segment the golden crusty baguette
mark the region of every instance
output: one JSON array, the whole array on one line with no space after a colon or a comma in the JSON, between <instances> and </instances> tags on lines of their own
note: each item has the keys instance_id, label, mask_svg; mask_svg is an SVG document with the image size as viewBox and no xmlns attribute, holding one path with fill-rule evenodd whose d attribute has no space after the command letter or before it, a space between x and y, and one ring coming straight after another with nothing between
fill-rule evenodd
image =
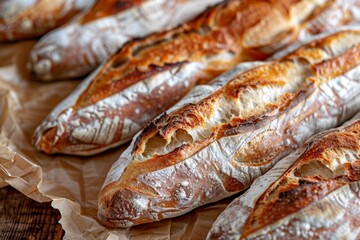
<instances>
[{"instance_id":1,"label":"golden crusty baguette","mask_svg":"<svg viewBox=\"0 0 360 240\"><path fill-rule=\"evenodd\" d=\"M119 145L128 141L145 125L159 114L173 105L180 99L197 83L204 83L236 65L240 62L252 59L263 59L279 49L306 35L308 24L323 20L322 15L318 15L319 19L311 15L328 5L326 0L302 0L298 1L284 0L277 1L241 0L226 2L210 9L197 18L182 26L169 31L152 35L143 39L126 44L119 52L112 56L91 76L84 81L71 95L58 105L35 131L33 142L37 149L46 153L63 153L79 155L91 155ZM351 10L358 9L354 1ZM344 15L350 15L344 10ZM349 7L349 3L343 5Z\"/></svg>"},{"instance_id":2,"label":"golden crusty baguette","mask_svg":"<svg viewBox=\"0 0 360 240\"><path fill-rule=\"evenodd\" d=\"M255 181L247 192L232 202L217 219L209 233L208 239L340 239L359 239L360 233L360 111L351 121L338 128L329 130L316 135L306 142L299 150L281 160L269 171Z\"/></svg>"},{"instance_id":3,"label":"golden crusty baguette","mask_svg":"<svg viewBox=\"0 0 360 240\"><path fill-rule=\"evenodd\" d=\"M0 42L6 42L31 38L38 37L55 28L65 23L82 11L93 4L95 0L2 0L0 3Z\"/></svg>"},{"instance_id":4,"label":"golden crusty baguette","mask_svg":"<svg viewBox=\"0 0 360 240\"><path fill-rule=\"evenodd\" d=\"M209 6L220 2L223 0L107 0L98 0L89 10L72 22L47 34L39 40L31 51L28 65L30 70L37 79L45 81L49 81L67 78L81 77L92 71L112 54L116 52L123 44L132 39L145 36L156 31L172 28L204 11Z\"/></svg>"},{"instance_id":5,"label":"golden crusty baguette","mask_svg":"<svg viewBox=\"0 0 360 240\"><path fill-rule=\"evenodd\" d=\"M360 30L348 30L339 32L307 44L277 61L269 62L236 76L222 87L197 101L162 115L153 121L133 139L132 143L112 167L99 195L98 207L98 217L104 225L124 227L150 222L181 215L199 206L225 198L245 189L258 177L268 170L279 160L296 149L311 136L320 131L336 126L344 120L360 109Z\"/></svg>"}]
</instances>

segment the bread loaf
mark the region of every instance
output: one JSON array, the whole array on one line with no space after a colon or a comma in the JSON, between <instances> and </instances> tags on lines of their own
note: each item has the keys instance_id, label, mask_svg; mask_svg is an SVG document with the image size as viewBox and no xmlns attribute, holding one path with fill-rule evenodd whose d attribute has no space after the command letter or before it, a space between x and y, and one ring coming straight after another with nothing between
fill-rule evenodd
<instances>
[{"instance_id":1,"label":"bread loaf","mask_svg":"<svg viewBox=\"0 0 360 240\"><path fill-rule=\"evenodd\" d=\"M209 10L194 20L170 31L155 34L140 40L134 41L126 45L117 53L113 55L92 75L87 78L73 93L51 112L47 118L36 130L34 136L34 144L37 149L46 153L63 153L81 155L91 155L119 145L128 141L145 125L159 114L175 104L179 100L196 84L202 84L235 66L239 62L255 59L264 59L275 51L295 41L299 37L303 37L307 34L306 27L310 22L316 22L312 14L317 10L322 9L325 2L321 0L307 0L295 1L285 0L277 1L243 0L241 1L228 1ZM351 10L357 9L354 3ZM262 30L266 28L266 35Z\"/></svg>"},{"instance_id":2,"label":"bread loaf","mask_svg":"<svg viewBox=\"0 0 360 240\"><path fill-rule=\"evenodd\" d=\"M55 28L67 22L83 10L91 6L94 2L94 0L2 0L0 3L0 42L6 42L37 37L38 37Z\"/></svg>"},{"instance_id":3,"label":"bread loaf","mask_svg":"<svg viewBox=\"0 0 360 240\"><path fill-rule=\"evenodd\" d=\"M99 196L98 216L102 223L109 226L126 227L181 215L199 206L225 198L245 189L258 177L267 171L279 160L296 149L315 133L336 126L360 109L360 31L350 30L340 32L307 44L277 61L269 62L238 75L209 95L204 96L199 100L164 114L153 121L135 137L129 147L111 168Z\"/></svg>"},{"instance_id":4,"label":"bread loaf","mask_svg":"<svg viewBox=\"0 0 360 240\"><path fill-rule=\"evenodd\" d=\"M297 151L281 160L270 170L264 175L256 180L247 192L233 201L217 219L208 235L208 239L340 239L359 239L360 235L360 112L353 120L338 128L323 132L313 137Z\"/></svg>"},{"instance_id":5,"label":"bread loaf","mask_svg":"<svg viewBox=\"0 0 360 240\"><path fill-rule=\"evenodd\" d=\"M153 32L163 30L167 28L172 28L202 12L208 6L218 3L223 0L114 0L98 0L95 5L75 21L49 33L39 40L32 50L30 56L28 65L30 70L37 79L47 81L84 76L93 70L111 55L116 52L125 42L135 38L143 37Z\"/></svg>"}]
</instances>

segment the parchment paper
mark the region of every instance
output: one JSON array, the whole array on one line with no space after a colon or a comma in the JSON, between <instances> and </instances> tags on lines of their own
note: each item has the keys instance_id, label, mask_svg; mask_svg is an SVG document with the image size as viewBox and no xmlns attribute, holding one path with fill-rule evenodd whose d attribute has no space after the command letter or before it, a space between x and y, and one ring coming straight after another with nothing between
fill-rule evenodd
<instances>
[{"instance_id":1,"label":"parchment paper","mask_svg":"<svg viewBox=\"0 0 360 240\"><path fill-rule=\"evenodd\" d=\"M186 215L170 220L165 220L128 229L109 229L102 226L96 219L98 193L112 164L119 156L126 146L91 157L83 158L64 155L56 155L50 156L37 152L31 144L31 137L35 129L57 103L67 96L80 82L80 80L72 80L63 82L45 83L33 81L26 68L26 64L29 52L36 41L26 41L12 44L0 45L0 179L0 187L9 184L27 196L39 202L52 201L52 206L60 211L62 217L60 222L65 232L65 239L204 239L213 222L231 200L229 199L200 208Z\"/></svg>"}]
</instances>

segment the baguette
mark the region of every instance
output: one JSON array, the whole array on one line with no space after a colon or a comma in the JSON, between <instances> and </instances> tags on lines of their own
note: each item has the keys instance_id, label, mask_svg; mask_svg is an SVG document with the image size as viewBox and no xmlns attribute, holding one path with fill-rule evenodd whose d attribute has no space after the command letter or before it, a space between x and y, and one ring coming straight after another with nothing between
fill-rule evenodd
<instances>
[{"instance_id":1,"label":"baguette","mask_svg":"<svg viewBox=\"0 0 360 240\"><path fill-rule=\"evenodd\" d=\"M112 54L116 52L124 43L132 39L145 36L156 31L174 27L187 20L204 11L206 7L218 3L223 0L109 0L98 0L94 6L75 21L63 27L57 29L49 33L39 40L32 50L29 59L28 66L34 77L39 80L48 81L85 76L92 71Z\"/></svg>"},{"instance_id":2,"label":"baguette","mask_svg":"<svg viewBox=\"0 0 360 240\"><path fill-rule=\"evenodd\" d=\"M255 181L247 192L232 202L217 219L209 233L208 239L340 239L359 239L360 233L360 111L355 118L341 127L324 132L314 136L296 152L284 158L264 175Z\"/></svg>"},{"instance_id":3,"label":"baguette","mask_svg":"<svg viewBox=\"0 0 360 240\"><path fill-rule=\"evenodd\" d=\"M86 1L82 0L2 0L0 3L0 42L8 42L25 39L38 37L55 28L65 23L79 13L93 4L95 0L90 0Z\"/></svg>"},{"instance_id":4,"label":"baguette","mask_svg":"<svg viewBox=\"0 0 360 240\"><path fill-rule=\"evenodd\" d=\"M316 21L312 15L315 11L324 8L324 0L278 1L242 0L240 1L228 1L214 7L188 23L169 31L152 35L143 39L126 44L117 54L113 55L91 76L84 81L73 93L51 112L47 118L35 131L33 142L37 149L46 153L62 153L78 155L91 155L119 145L128 141L144 126L151 120L180 100L196 84L204 84L221 73L234 67L237 63L253 59L263 59L269 56L277 50L295 41L298 37L306 35L306 31L302 31L302 26L306 27L308 23ZM356 10L356 5L352 4L352 9ZM263 34L263 29L267 29L267 34Z\"/></svg>"},{"instance_id":5,"label":"baguette","mask_svg":"<svg viewBox=\"0 0 360 240\"><path fill-rule=\"evenodd\" d=\"M336 126L360 109L360 30L349 30L340 32L309 43L279 60L265 63L235 77L214 92L193 103L164 114L153 121L133 139L129 147L113 165L99 195L98 208L98 215L101 222L107 226L126 227L181 215L199 206L216 201L235 194L249 187L252 181L267 171L279 160L296 149L315 133Z\"/></svg>"}]
</instances>

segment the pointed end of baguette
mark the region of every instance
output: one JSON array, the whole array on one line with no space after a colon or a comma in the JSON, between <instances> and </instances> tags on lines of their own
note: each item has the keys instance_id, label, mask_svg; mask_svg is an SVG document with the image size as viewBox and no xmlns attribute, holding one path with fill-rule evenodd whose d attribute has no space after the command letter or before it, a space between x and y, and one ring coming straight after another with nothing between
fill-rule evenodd
<instances>
[{"instance_id":1,"label":"pointed end of baguette","mask_svg":"<svg viewBox=\"0 0 360 240\"><path fill-rule=\"evenodd\" d=\"M47 154L51 154L55 153L53 147L55 139L57 135L58 128L56 127L52 127L43 132L36 131L34 135L32 140L33 144L37 150L43 152Z\"/></svg>"},{"instance_id":2,"label":"pointed end of baguette","mask_svg":"<svg viewBox=\"0 0 360 240\"><path fill-rule=\"evenodd\" d=\"M98 206L98 218L101 223L109 227L120 227L125 228L144 223L155 221L151 216L148 211L149 203L149 199L142 195L127 188L119 188L114 191L111 187L105 187L99 195Z\"/></svg>"},{"instance_id":3,"label":"pointed end of baguette","mask_svg":"<svg viewBox=\"0 0 360 240\"><path fill-rule=\"evenodd\" d=\"M41 46L43 45L37 46L40 44L36 44L32 50L29 56L28 62L27 63L27 67L31 74L34 79L47 82L53 80L52 77L51 73L54 66L53 65L54 63L49 55L49 50L54 51L55 46Z\"/></svg>"}]
</instances>

